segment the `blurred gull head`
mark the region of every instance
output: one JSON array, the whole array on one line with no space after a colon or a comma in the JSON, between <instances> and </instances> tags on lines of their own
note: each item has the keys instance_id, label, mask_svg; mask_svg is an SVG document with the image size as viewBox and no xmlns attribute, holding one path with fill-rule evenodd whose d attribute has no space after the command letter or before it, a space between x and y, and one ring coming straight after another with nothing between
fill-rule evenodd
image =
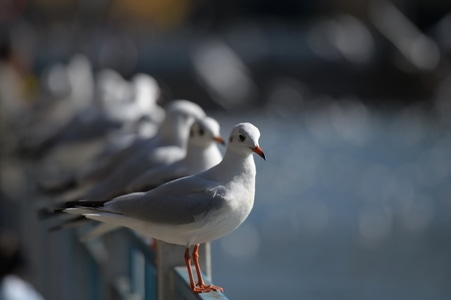
<instances>
[{"instance_id":1,"label":"blurred gull head","mask_svg":"<svg viewBox=\"0 0 451 300\"><path fill-rule=\"evenodd\" d=\"M135 92L135 101L138 107L144 111L148 111L154 108L158 99L160 96L160 89L158 84L156 80L151 76L143 73L139 73L134 76L132 80Z\"/></svg>"},{"instance_id":2,"label":"blurred gull head","mask_svg":"<svg viewBox=\"0 0 451 300\"><path fill-rule=\"evenodd\" d=\"M136 119L136 113L134 112L133 103L134 92L130 83L121 76L117 71L110 69L101 69L96 75L96 90L102 106L106 113L110 118L124 122L135 121Z\"/></svg>"},{"instance_id":3,"label":"blurred gull head","mask_svg":"<svg viewBox=\"0 0 451 300\"><path fill-rule=\"evenodd\" d=\"M67 97L70 93L70 87L68 79L68 75L66 69L64 65L59 63L57 63L50 66L44 70L43 75L43 82L44 86L53 97L60 98Z\"/></svg>"},{"instance_id":4,"label":"blurred gull head","mask_svg":"<svg viewBox=\"0 0 451 300\"><path fill-rule=\"evenodd\" d=\"M96 75L96 91L100 100L105 106L121 104L125 102L130 102L133 97L133 92L132 88L128 82L116 71L112 69L101 69Z\"/></svg>"},{"instance_id":5,"label":"blurred gull head","mask_svg":"<svg viewBox=\"0 0 451 300\"><path fill-rule=\"evenodd\" d=\"M155 125L161 123L164 118L165 113L163 109L156 103L160 93L159 85L152 76L140 73L134 76L131 82L127 81L116 71L109 69L104 69L98 75L98 89L107 115L112 118L124 122L127 129L134 128L139 124L138 128L145 129L144 135L148 136L155 133ZM149 126L142 127L144 124Z\"/></svg>"},{"instance_id":6,"label":"blurred gull head","mask_svg":"<svg viewBox=\"0 0 451 300\"><path fill-rule=\"evenodd\" d=\"M159 136L161 144L173 145L177 145L181 147L185 147L187 143L190 127L195 120L205 117L206 115L203 109L195 103L188 100L175 100L170 103L166 109L166 115L159 129Z\"/></svg>"},{"instance_id":7,"label":"blurred gull head","mask_svg":"<svg viewBox=\"0 0 451 300\"><path fill-rule=\"evenodd\" d=\"M196 145L196 146L205 148L217 142L224 144L224 141L220 135L220 126L218 122L214 119L210 117L206 117L204 118L195 120L190 129L189 145Z\"/></svg>"},{"instance_id":8,"label":"blurred gull head","mask_svg":"<svg viewBox=\"0 0 451 300\"><path fill-rule=\"evenodd\" d=\"M136 115L141 119L146 119L150 122L147 123L160 124L164 120L165 116L165 112L163 108L159 106L157 102L161 96L161 92L160 87L158 83L155 78L147 74L141 73L137 73L132 79L134 90L134 104L136 111Z\"/></svg>"}]
</instances>

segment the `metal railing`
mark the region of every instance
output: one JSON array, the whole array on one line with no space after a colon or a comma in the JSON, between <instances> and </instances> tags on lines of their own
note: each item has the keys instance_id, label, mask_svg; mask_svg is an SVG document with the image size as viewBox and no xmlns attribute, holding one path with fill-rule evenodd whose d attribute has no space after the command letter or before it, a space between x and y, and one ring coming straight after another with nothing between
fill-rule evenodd
<instances>
[{"instance_id":1,"label":"metal railing","mask_svg":"<svg viewBox=\"0 0 451 300\"><path fill-rule=\"evenodd\" d=\"M227 299L223 293L217 292L202 293L198 294L191 292L188 275L184 261L184 247L153 240L147 242L133 232L127 229L121 229L108 235L104 241L100 238L84 243L87 256L84 263L88 265L85 270L92 283L95 287L89 287L89 295L91 299L150 300L157 299L161 300L172 299ZM202 269L208 285L212 283L207 279L211 277L210 244L203 244L200 250L200 262ZM110 276L109 271L111 265L120 260L125 263L125 273L119 276ZM113 253L108 250L114 249ZM100 290L103 285L104 291Z\"/></svg>"},{"instance_id":2,"label":"metal railing","mask_svg":"<svg viewBox=\"0 0 451 300\"><path fill-rule=\"evenodd\" d=\"M84 226L76 229L48 232L49 222L56 221L43 221L38 218L35 209L40 200L50 200L37 193L32 183L33 169L30 164L20 162L25 180L21 196L15 204L17 215L11 218L17 218L18 235L28 264L28 279L47 300L125 300L208 299L227 299L223 293L215 292L196 294L191 291L184 259L184 247L151 240L147 241L131 230L124 228L115 231L98 238L83 242L80 238L88 227ZM200 247L200 263L207 283L211 277L210 244L205 244Z\"/></svg>"}]
</instances>

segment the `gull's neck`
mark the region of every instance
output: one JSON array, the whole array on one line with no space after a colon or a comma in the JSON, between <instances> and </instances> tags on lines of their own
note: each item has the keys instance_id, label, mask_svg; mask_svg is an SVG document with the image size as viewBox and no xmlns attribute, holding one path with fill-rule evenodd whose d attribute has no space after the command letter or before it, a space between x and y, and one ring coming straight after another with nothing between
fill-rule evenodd
<instances>
[{"instance_id":1,"label":"gull's neck","mask_svg":"<svg viewBox=\"0 0 451 300\"><path fill-rule=\"evenodd\" d=\"M226 150L223 160L215 167L213 173L216 178L220 178L226 181L233 181L239 178L243 178L245 182L250 181L255 183L256 169L254 159L252 154L245 155Z\"/></svg>"},{"instance_id":2,"label":"gull's neck","mask_svg":"<svg viewBox=\"0 0 451 300\"><path fill-rule=\"evenodd\" d=\"M216 144L212 143L206 146L204 145L201 146L190 143L188 146L186 155L184 161L187 166L190 170L194 170L195 173L202 171L211 167L215 165L221 161L221 154Z\"/></svg>"},{"instance_id":3,"label":"gull's neck","mask_svg":"<svg viewBox=\"0 0 451 300\"><path fill-rule=\"evenodd\" d=\"M145 110L150 110L154 105L155 107L155 96L154 98L152 87L146 86L141 86L138 92L136 103L139 108Z\"/></svg>"},{"instance_id":4,"label":"gull's neck","mask_svg":"<svg viewBox=\"0 0 451 300\"><path fill-rule=\"evenodd\" d=\"M186 140L189 132L184 132L187 130L180 129L181 125L176 122L171 121L166 118L162 123L158 131L155 136L159 140L161 145L172 145L182 147L186 147Z\"/></svg>"}]
</instances>

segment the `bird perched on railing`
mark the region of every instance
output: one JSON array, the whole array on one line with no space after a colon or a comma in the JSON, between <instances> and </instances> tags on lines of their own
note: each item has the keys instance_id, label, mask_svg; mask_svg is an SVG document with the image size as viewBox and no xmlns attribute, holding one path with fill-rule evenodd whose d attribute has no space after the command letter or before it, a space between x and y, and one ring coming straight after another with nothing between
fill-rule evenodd
<instances>
[{"instance_id":1,"label":"bird perched on railing","mask_svg":"<svg viewBox=\"0 0 451 300\"><path fill-rule=\"evenodd\" d=\"M58 202L65 201L82 199L100 201L109 199L126 193L126 188L132 181L143 173L158 166L171 164L181 159L185 156L190 126L195 119L201 118L205 117L205 113L199 105L187 100L175 100L169 104L166 110L166 116L159 128L155 136L147 139L138 139L126 148L109 156L104 160L95 160L92 164L89 173L84 174L85 178L75 183L76 189L59 196ZM47 206L38 210L38 215L43 218L49 215ZM91 180L89 181L84 181L89 175Z\"/></svg>"},{"instance_id":2,"label":"bird perched on railing","mask_svg":"<svg viewBox=\"0 0 451 300\"><path fill-rule=\"evenodd\" d=\"M160 91L158 84L152 76L140 73L134 76L131 82L127 81L118 73L113 70L103 69L97 73L97 91L96 95L100 104L98 108L80 111L74 119L58 130L59 134L52 137L55 147L45 158L39 161L44 168L49 165L52 172L39 171L38 183L45 192L59 192L77 184L78 178L93 175L88 169L76 170L75 168L89 160L90 157L98 165L100 161L105 161L107 156L119 152L132 144L135 140L146 139L154 135L165 116L164 109L157 104ZM80 148L86 158L78 159L78 163L71 163L72 159L67 159L68 154L79 149L76 158L80 157ZM94 142L96 151L87 153L86 149ZM115 123L116 127L108 127L108 120ZM86 139L90 136L94 138Z\"/></svg>"},{"instance_id":3,"label":"bird perched on railing","mask_svg":"<svg viewBox=\"0 0 451 300\"><path fill-rule=\"evenodd\" d=\"M83 198L87 200L105 200L124 193L127 186L136 178L150 169L158 166L170 164L179 160L185 156L190 127L195 119L204 117L205 113L201 107L191 101L185 100L176 100L171 103L166 111L166 115L165 119L160 126L155 136L149 139L137 141L125 150L125 155L120 153L106 163L101 165L100 169L108 169L108 173L100 174L101 180L85 193ZM119 157L119 161L115 160Z\"/></svg>"},{"instance_id":4,"label":"bird perched on railing","mask_svg":"<svg viewBox=\"0 0 451 300\"><path fill-rule=\"evenodd\" d=\"M172 164L162 166L152 169L140 176L129 185L127 189L128 192L146 191L156 187L168 181L202 172L218 164L222 159L222 154L217 145L218 143L225 144L224 140L220 135L220 126L216 120L209 117L196 120L191 126L186 155L184 158ZM84 241L99 236L120 226L113 226L110 224L100 223L95 227L86 231L80 239ZM79 217L65 221L56 226L50 228L50 231L68 228L86 223L88 221L83 217Z\"/></svg>"},{"instance_id":5,"label":"bird perched on railing","mask_svg":"<svg viewBox=\"0 0 451 300\"><path fill-rule=\"evenodd\" d=\"M124 79L118 74L111 70L104 70L103 75L103 86L100 87L101 89L102 99L106 99L104 106L106 113L114 119L122 121L126 127L131 126L142 118L147 118L152 124L159 125L163 121L165 114L164 109L156 103L160 97L161 91L157 81L150 75L143 73L139 73L133 76L130 82Z\"/></svg>"},{"instance_id":6,"label":"bird perched on railing","mask_svg":"<svg viewBox=\"0 0 451 300\"><path fill-rule=\"evenodd\" d=\"M139 176L128 185L126 189L128 193L146 191L156 187L168 181L178 178L198 173L210 168L219 163L222 159L222 155L216 144L219 143L225 145L224 141L220 135L220 125L216 120L210 117L205 117L194 122L190 129L186 154L184 158L174 163L151 169Z\"/></svg>"},{"instance_id":7,"label":"bird perched on railing","mask_svg":"<svg viewBox=\"0 0 451 300\"><path fill-rule=\"evenodd\" d=\"M35 157L41 157L50 154L54 148L64 144L102 138L117 132L116 137L120 134L134 131L137 123L144 119L155 128L160 124L164 117L164 111L157 103L160 92L158 84L152 76L145 74L136 74L130 83L114 70L103 69L98 72L94 82L87 83L82 87L89 90L91 85L95 86L94 92L80 94L75 90L79 88L78 77L83 77L85 81L94 80L89 66L73 68L72 73L68 65L67 73L72 75L67 77L73 77L73 84L69 87L72 92L66 99L59 99L53 106L59 107L53 110L49 108L43 111L53 111L54 113L44 117L38 117L29 124L29 128L22 137L17 149L23 154ZM72 62L82 64L83 60ZM89 60L83 63L88 64ZM150 132L154 133L155 129Z\"/></svg>"},{"instance_id":8,"label":"bird perched on railing","mask_svg":"<svg viewBox=\"0 0 451 300\"><path fill-rule=\"evenodd\" d=\"M100 124L101 121L106 122L107 120L98 117L98 110L94 108L94 78L90 61L85 55L77 54L72 57L66 67L61 65L52 72L58 73L59 78L51 77L53 82L57 79L64 79L66 84L65 93L53 96L59 97L49 108L48 106L39 113L34 112L25 132L19 141L18 148L18 152L28 156L37 157L41 156L47 153L49 149L58 143L72 139L78 135L73 133L78 126L87 122L98 122L101 126L95 126L91 132L86 133L89 137L99 133L97 128L105 128L105 124ZM107 124L113 126L115 126L119 124ZM53 83L48 83L51 87Z\"/></svg>"},{"instance_id":9,"label":"bird perched on railing","mask_svg":"<svg viewBox=\"0 0 451 300\"><path fill-rule=\"evenodd\" d=\"M121 130L115 131L109 135L105 144L98 152L91 162L76 172L74 180L78 182L95 181L104 177L120 162L118 157L126 157L127 151L121 152L128 148L132 149L135 142L138 148L141 141L143 142L154 136L157 132L166 115L165 110L157 104L157 100L161 92L157 82L152 76L141 73L134 75L131 82L127 82L122 78L116 72L103 70L101 78L104 83L100 93L105 100L105 109L112 118L122 121L123 125ZM118 84L121 90L131 89L132 97L117 97ZM111 93L115 93L115 97L112 97Z\"/></svg>"},{"instance_id":10,"label":"bird perched on railing","mask_svg":"<svg viewBox=\"0 0 451 300\"><path fill-rule=\"evenodd\" d=\"M235 126L231 132L223 160L217 165L203 172L171 181L145 193L132 193L121 196L108 201L88 201L82 200L70 203L70 207L61 211L76 215L82 215L87 218L117 226L124 226L135 230L146 236L170 243L186 246L185 260L190 280L191 289L195 292L223 291L222 287L206 285L202 277L202 273L199 264L199 245L219 238L230 233L243 223L253 208L255 193L256 168L252 153L256 153L265 160L265 156L259 144L260 131L255 126L249 123L240 123ZM192 271L191 262L193 261L198 280L196 284ZM192 255L189 251L193 245Z\"/></svg>"}]
</instances>

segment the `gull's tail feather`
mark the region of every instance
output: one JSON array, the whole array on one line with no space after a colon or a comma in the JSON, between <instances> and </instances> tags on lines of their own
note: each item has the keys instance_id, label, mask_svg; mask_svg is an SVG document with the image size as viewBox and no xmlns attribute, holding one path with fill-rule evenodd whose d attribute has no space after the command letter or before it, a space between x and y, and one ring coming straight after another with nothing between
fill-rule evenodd
<instances>
[{"instance_id":1,"label":"gull's tail feather","mask_svg":"<svg viewBox=\"0 0 451 300\"><path fill-rule=\"evenodd\" d=\"M117 225L105 223L98 223L97 226L91 229L80 237L80 241L82 242L86 242L91 239L99 237L107 233L122 227Z\"/></svg>"},{"instance_id":2,"label":"gull's tail feather","mask_svg":"<svg viewBox=\"0 0 451 300\"><path fill-rule=\"evenodd\" d=\"M52 208L45 207L41 208L38 208L36 212L38 220L45 220L59 215L60 211L58 211L58 208Z\"/></svg>"},{"instance_id":3,"label":"gull's tail feather","mask_svg":"<svg viewBox=\"0 0 451 300\"><path fill-rule=\"evenodd\" d=\"M58 230L68 229L76 227L89 223L90 223L93 221L88 219L83 216L77 216L75 217L65 221L57 225L53 226L48 229L49 232L60 231Z\"/></svg>"}]
</instances>

